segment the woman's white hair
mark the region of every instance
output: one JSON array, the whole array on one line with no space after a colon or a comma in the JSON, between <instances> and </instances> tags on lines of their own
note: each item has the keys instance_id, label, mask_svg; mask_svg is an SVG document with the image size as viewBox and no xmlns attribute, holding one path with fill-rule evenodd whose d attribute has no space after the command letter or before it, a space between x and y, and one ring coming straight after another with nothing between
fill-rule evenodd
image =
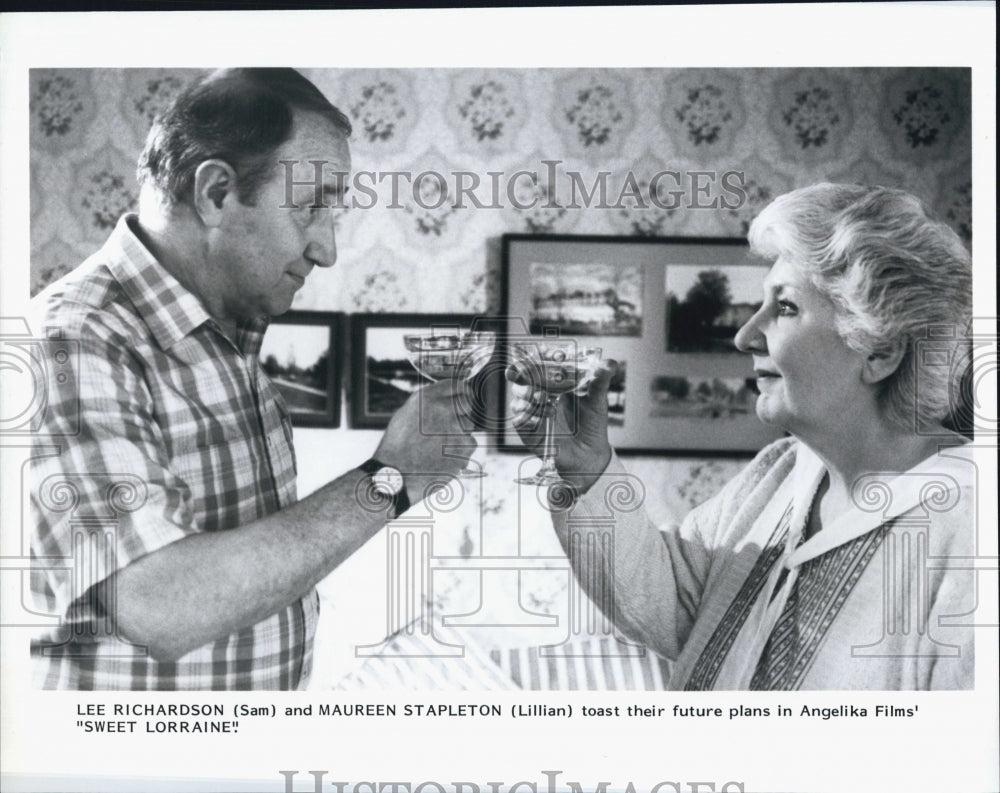
<instances>
[{"instance_id":1,"label":"woman's white hair","mask_svg":"<svg viewBox=\"0 0 1000 793\"><path fill-rule=\"evenodd\" d=\"M837 310L837 330L847 345L865 355L889 353L902 343L905 354L895 372L883 381L879 396L885 415L895 425L909 429L936 426L958 408L966 349L965 333L971 318L972 279L971 256L956 233L944 223L934 218L919 199L901 190L884 187L822 183L783 194L764 209L752 223L748 236L752 251L771 260L781 256L804 271L816 288L831 299ZM920 339L934 338L934 356L920 355Z\"/></svg>"}]
</instances>

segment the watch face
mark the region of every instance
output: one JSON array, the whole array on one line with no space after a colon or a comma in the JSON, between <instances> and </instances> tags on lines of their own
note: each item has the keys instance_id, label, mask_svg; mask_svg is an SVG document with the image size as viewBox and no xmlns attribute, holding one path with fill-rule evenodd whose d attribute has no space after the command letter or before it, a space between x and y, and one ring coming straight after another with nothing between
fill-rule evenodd
<instances>
[{"instance_id":1,"label":"watch face","mask_svg":"<svg viewBox=\"0 0 1000 793\"><path fill-rule=\"evenodd\" d=\"M404 482L402 475L397 469L388 466L384 466L374 473L371 478L373 486L376 490L387 495L393 496L397 494L402 490Z\"/></svg>"}]
</instances>

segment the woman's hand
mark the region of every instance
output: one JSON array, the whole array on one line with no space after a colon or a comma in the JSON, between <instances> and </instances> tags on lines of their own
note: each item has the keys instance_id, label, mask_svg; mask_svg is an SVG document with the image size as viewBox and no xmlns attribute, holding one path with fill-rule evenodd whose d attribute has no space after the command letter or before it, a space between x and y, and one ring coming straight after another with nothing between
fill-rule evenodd
<instances>
[{"instance_id":1,"label":"woman's hand","mask_svg":"<svg viewBox=\"0 0 1000 793\"><path fill-rule=\"evenodd\" d=\"M585 397L570 393L563 395L556 405L554 440L558 451L556 466L561 476L569 482L580 492L586 492L605 470L611 458L612 449L608 439L608 391L611 380L618 367L614 360L607 359L600 362ZM539 389L532 389L527 383L529 379L520 372L516 363L506 369L506 378L512 385L511 411L514 425L523 442L532 452L541 456L544 443L544 411L548 409L544 392Z\"/></svg>"}]
</instances>

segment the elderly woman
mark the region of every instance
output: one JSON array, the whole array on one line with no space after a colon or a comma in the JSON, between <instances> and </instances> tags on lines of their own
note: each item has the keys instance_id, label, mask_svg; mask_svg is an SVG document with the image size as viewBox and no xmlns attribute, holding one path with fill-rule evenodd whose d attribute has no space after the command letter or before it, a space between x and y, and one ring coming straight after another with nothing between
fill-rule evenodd
<instances>
[{"instance_id":1,"label":"elderly woman","mask_svg":"<svg viewBox=\"0 0 1000 793\"><path fill-rule=\"evenodd\" d=\"M736 347L752 357L759 393L755 408L760 419L785 430L789 436L768 446L716 496L691 512L680 526L657 531L640 510L614 509L616 475L625 472L607 442L607 386L614 363L607 360L585 399L567 400L558 422L576 416L574 436L560 440L559 471L580 493L571 509L554 511L553 522L582 585L624 634L675 662L668 686L677 689L964 689L974 685L971 628L973 578L956 558L972 556L973 514L970 454L966 440L944 427L964 367L956 364L971 311L971 262L965 247L948 227L932 219L918 200L900 190L820 183L779 197L759 215L748 232L752 250L774 262L763 284L763 305L736 334ZM524 441L536 447L539 395L515 385L514 406ZM960 331L935 334L934 355L921 354L930 328ZM609 509L614 513L613 543L592 535L608 524Z\"/></svg>"}]
</instances>

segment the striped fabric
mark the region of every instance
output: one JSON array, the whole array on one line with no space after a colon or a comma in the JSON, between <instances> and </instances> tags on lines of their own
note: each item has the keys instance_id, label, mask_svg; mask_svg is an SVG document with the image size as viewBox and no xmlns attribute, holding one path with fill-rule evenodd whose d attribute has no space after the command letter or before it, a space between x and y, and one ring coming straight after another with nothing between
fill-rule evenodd
<instances>
[{"instance_id":1,"label":"striped fabric","mask_svg":"<svg viewBox=\"0 0 1000 793\"><path fill-rule=\"evenodd\" d=\"M199 301L157 263L129 228L134 216L125 216L100 252L37 297L32 307L41 315L39 329L48 337L58 334L72 346L68 366L50 367L47 389L48 407L39 441L59 444L59 454L37 452L32 467L33 557L32 587L40 608L63 617L61 628L34 641L33 654L39 685L50 689L285 689L299 687L308 673L318 608L316 593L263 621L191 652L174 663L157 663L115 633L114 621L104 611L92 588L136 559L192 534L238 528L295 502L295 467L290 419L278 393L259 367L258 354L266 325L261 319L244 324L235 344L222 334Z\"/></svg>"},{"instance_id":2,"label":"striped fabric","mask_svg":"<svg viewBox=\"0 0 1000 793\"><path fill-rule=\"evenodd\" d=\"M426 642L419 630L399 632L387 643L380 654L367 659L332 687L339 691L429 691L562 690L663 690L669 673L668 663L651 652L620 644L611 638L584 639L557 648L560 655L547 655L536 646L486 650L467 634L442 628L438 638L464 650L460 656L436 656L442 644Z\"/></svg>"},{"instance_id":3,"label":"striped fabric","mask_svg":"<svg viewBox=\"0 0 1000 793\"><path fill-rule=\"evenodd\" d=\"M542 654L537 647L526 647L492 651L490 655L508 677L521 688L533 690L638 690L663 691L670 672L669 663L647 649L638 654L636 648L620 644L611 638L603 637L576 641L573 645L558 648L559 655Z\"/></svg>"}]
</instances>

